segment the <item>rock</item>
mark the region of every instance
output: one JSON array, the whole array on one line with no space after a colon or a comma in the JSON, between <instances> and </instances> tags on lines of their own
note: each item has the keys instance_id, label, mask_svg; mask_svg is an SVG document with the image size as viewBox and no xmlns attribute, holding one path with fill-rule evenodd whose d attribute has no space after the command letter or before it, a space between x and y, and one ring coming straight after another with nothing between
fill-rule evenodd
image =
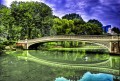
<instances>
[{"instance_id":1,"label":"rock","mask_svg":"<svg viewBox=\"0 0 120 81\"><path fill-rule=\"evenodd\" d=\"M7 50L11 49L10 46L6 46L5 49Z\"/></svg>"}]
</instances>

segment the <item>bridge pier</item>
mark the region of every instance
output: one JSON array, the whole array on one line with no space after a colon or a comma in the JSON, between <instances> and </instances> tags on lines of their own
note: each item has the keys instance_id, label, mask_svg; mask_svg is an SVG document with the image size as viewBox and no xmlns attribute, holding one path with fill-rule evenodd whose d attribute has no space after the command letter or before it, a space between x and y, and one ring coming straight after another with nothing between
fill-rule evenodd
<instances>
[{"instance_id":1,"label":"bridge pier","mask_svg":"<svg viewBox=\"0 0 120 81\"><path fill-rule=\"evenodd\" d=\"M120 43L118 42L111 42L110 46L111 44L111 53L113 53L120 54Z\"/></svg>"},{"instance_id":2,"label":"bridge pier","mask_svg":"<svg viewBox=\"0 0 120 81\"><path fill-rule=\"evenodd\" d=\"M21 48L25 49L28 49L28 44L26 43L16 43L16 46L19 48L23 47Z\"/></svg>"}]
</instances>

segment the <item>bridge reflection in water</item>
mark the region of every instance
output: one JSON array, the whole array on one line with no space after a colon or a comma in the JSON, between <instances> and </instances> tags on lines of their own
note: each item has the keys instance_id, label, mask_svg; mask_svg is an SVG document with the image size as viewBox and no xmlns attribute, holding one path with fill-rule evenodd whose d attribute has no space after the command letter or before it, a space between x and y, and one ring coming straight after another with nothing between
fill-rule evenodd
<instances>
[{"instance_id":1,"label":"bridge reflection in water","mask_svg":"<svg viewBox=\"0 0 120 81\"><path fill-rule=\"evenodd\" d=\"M78 64L64 63L52 61L47 60L38 58L30 54L29 51L23 51L22 55L18 56L18 59L26 60L27 62L27 60L38 63L44 65L54 67L60 68L73 69L79 70L94 71L98 72L102 73L100 72L105 73L109 73L115 75L120 75L120 69L119 71L120 64L119 66L120 61L120 57L118 57L110 56L109 59L103 62L98 63L84 64Z\"/></svg>"}]
</instances>

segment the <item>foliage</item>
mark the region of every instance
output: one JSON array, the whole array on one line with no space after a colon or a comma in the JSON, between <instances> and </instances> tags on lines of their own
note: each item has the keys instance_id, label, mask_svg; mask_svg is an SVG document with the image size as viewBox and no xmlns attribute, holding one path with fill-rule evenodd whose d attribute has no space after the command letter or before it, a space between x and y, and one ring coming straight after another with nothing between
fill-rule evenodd
<instances>
[{"instance_id":1,"label":"foliage","mask_svg":"<svg viewBox=\"0 0 120 81\"><path fill-rule=\"evenodd\" d=\"M7 33L4 26L2 25L0 25L0 43L2 43L8 39L6 39L7 37Z\"/></svg>"},{"instance_id":2,"label":"foliage","mask_svg":"<svg viewBox=\"0 0 120 81\"><path fill-rule=\"evenodd\" d=\"M95 19L91 19L87 22L90 23L98 25L98 27L102 27L103 26L101 22Z\"/></svg>"},{"instance_id":3,"label":"foliage","mask_svg":"<svg viewBox=\"0 0 120 81\"><path fill-rule=\"evenodd\" d=\"M38 38L44 36L61 35L94 35L94 34L98 35L102 34L102 25L100 21L93 19L94 20L90 20L86 23L79 14L73 13L64 15L61 20L59 17L58 17L52 14L52 9L48 6L45 4L41 2L20 2L14 1L9 8L3 5L0 5L0 42L2 43L7 41L9 45L9 43L14 42L19 40L23 40L27 38L28 39ZM69 43L67 43L68 45L69 47Z\"/></svg>"},{"instance_id":4,"label":"foliage","mask_svg":"<svg viewBox=\"0 0 120 81\"><path fill-rule=\"evenodd\" d=\"M98 35L102 34L102 32L101 28L100 28L95 24L89 23L85 23L87 24L80 25L81 29L82 29L81 32L84 36L84 34L87 35Z\"/></svg>"},{"instance_id":5,"label":"foliage","mask_svg":"<svg viewBox=\"0 0 120 81\"><path fill-rule=\"evenodd\" d=\"M5 49L5 45L0 44L0 51Z\"/></svg>"},{"instance_id":6,"label":"foliage","mask_svg":"<svg viewBox=\"0 0 120 81\"><path fill-rule=\"evenodd\" d=\"M10 41L22 39L29 38L27 39L37 38L42 36L57 35L71 35L88 34L101 34L101 28L96 26L99 22L99 26L100 25L99 21L95 20L89 20L88 23L84 22L84 21L80 15L75 13L67 14L61 18L64 18L62 19L54 15L52 15L52 11L50 7L43 3L35 2L19 2L15 1L11 4L11 8L3 7L0 9L0 13L1 19L0 18L1 23L4 27L5 30L7 30L6 33L7 39ZM99 33L96 32L96 28L97 30ZM94 22L94 26L93 24Z\"/></svg>"},{"instance_id":7,"label":"foliage","mask_svg":"<svg viewBox=\"0 0 120 81\"><path fill-rule=\"evenodd\" d=\"M102 27L99 27L98 24L87 22L89 23L84 22L83 20L77 19L70 20L64 19L55 18L53 21L53 25L52 30L54 30L54 35L98 35L102 34Z\"/></svg>"},{"instance_id":8,"label":"foliage","mask_svg":"<svg viewBox=\"0 0 120 81\"><path fill-rule=\"evenodd\" d=\"M0 9L7 7L6 6L2 4L0 4Z\"/></svg>"},{"instance_id":9,"label":"foliage","mask_svg":"<svg viewBox=\"0 0 120 81\"><path fill-rule=\"evenodd\" d=\"M82 34L82 29L84 29L80 26L86 23L82 20L78 19L75 19L73 20L74 22L75 29L73 30L74 34L78 35Z\"/></svg>"},{"instance_id":10,"label":"foliage","mask_svg":"<svg viewBox=\"0 0 120 81\"><path fill-rule=\"evenodd\" d=\"M87 23L93 24L93 29L94 33L91 34L99 35L102 34L103 30L102 31L102 26L103 26L101 22L95 19L90 19Z\"/></svg>"},{"instance_id":11,"label":"foliage","mask_svg":"<svg viewBox=\"0 0 120 81\"><path fill-rule=\"evenodd\" d=\"M73 25L74 22L72 20L62 19L55 18L53 21L53 23L54 23L52 28L54 31L54 35L68 35L72 34L72 30L74 29L74 23Z\"/></svg>"},{"instance_id":12,"label":"foliage","mask_svg":"<svg viewBox=\"0 0 120 81\"><path fill-rule=\"evenodd\" d=\"M19 39L20 31L21 31L21 27L15 25L15 21L16 22L14 18L11 14L11 10L9 8L5 7L6 8L2 8L0 11L0 13L1 19L0 17L1 24L0 28L1 28L0 32L1 30L0 34L3 35L0 37L5 37L7 40L11 42L11 41L15 41Z\"/></svg>"},{"instance_id":13,"label":"foliage","mask_svg":"<svg viewBox=\"0 0 120 81\"><path fill-rule=\"evenodd\" d=\"M72 14L67 14L62 17L62 19L69 19L67 20L79 19L83 21L82 17L78 14L74 13L70 13Z\"/></svg>"},{"instance_id":14,"label":"foliage","mask_svg":"<svg viewBox=\"0 0 120 81\"><path fill-rule=\"evenodd\" d=\"M113 27L112 30L113 31L118 34L120 33L120 29L116 27Z\"/></svg>"},{"instance_id":15,"label":"foliage","mask_svg":"<svg viewBox=\"0 0 120 81\"><path fill-rule=\"evenodd\" d=\"M16 1L12 3L11 6L11 12L12 16L16 19L14 20L18 22L14 23L19 26L22 26L21 38L24 39L25 37L30 39L33 38L41 36L41 35L44 36L47 34L48 36L48 32L45 31L48 30L49 30L52 23L50 21L52 20L50 19L52 16L52 11L50 7L43 3L35 2L16 2Z\"/></svg>"}]
</instances>

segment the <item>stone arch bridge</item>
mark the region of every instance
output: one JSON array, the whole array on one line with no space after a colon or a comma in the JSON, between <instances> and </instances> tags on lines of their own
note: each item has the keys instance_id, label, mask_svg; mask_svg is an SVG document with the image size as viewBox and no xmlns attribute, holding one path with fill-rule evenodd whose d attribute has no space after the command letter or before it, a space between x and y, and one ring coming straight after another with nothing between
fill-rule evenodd
<instances>
[{"instance_id":1,"label":"stone arch bridge","mask_svg":"<svg viewBox=\"0 0 120 81\"><path fill-rule=\"evenodd\" d=\"M50 36L33 39L25 40L20 40L15 44L18 46L23 46L24 49L29 49L29 46L33 45L37 43L40 43L54 41L84 41L93 43L106 47L109 51L111 53L115 53L120 54L120 46L119 48L120 44L119 41L120 37L116 35L87 35L73 36L64 35L62 36Z\"/></svg>"}]
</instances>

